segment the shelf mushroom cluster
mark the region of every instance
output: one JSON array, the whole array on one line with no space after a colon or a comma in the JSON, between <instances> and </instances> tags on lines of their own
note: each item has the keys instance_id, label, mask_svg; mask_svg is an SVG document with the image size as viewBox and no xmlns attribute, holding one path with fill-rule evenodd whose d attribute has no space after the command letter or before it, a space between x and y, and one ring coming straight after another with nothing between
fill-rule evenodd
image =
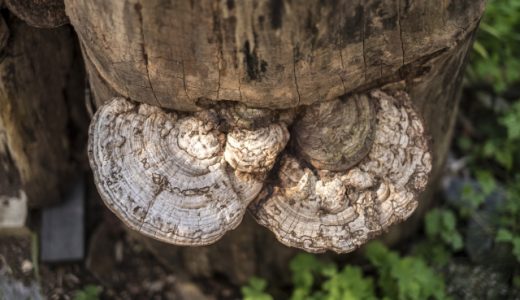
<instances>
[{"instance_id":1,"label":"shelf mushroom cluster","mask_svg":"<svg viewBox=\"0 0 520 300\"><path fill-rule=\"evenodd\" d=\"M92 120L89 136L89 157L98 190L106 205L129 227L151 237L173 244L194 246L211 244L239 225L247 209L260 224L270 229L282 243L311 252L350 252L391 225L407 218L417 206L417 195L426 186L431 166L431 158L422 122L414 111L407 93L396 91L391 94L376 90L368 94L360 94L317 104L291 111L277 111L249 108L241 104L216 106L203 112L189 113L174 112L117 97L100 108Z\"/></svg>"}]
</instances>

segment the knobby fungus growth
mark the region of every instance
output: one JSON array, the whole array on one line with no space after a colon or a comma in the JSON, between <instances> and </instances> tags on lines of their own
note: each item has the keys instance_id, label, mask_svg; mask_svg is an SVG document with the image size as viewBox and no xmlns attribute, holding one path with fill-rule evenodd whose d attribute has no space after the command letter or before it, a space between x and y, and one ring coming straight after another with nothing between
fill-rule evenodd
<instances>
[{"instance_id":1,"label":"knobby fungus growth","mask_svg":"<svg viewBox=\"0 0 520 300\"><path fill-rule=\"evenodd\" d=\"M295 126L295 143L299 153L316 168L338 171L347 169L358 162L366 156L372 144L375 121L375 112L372 102L366 94L352 96L346 101L338 99L318 105L313 105L307 109L303 117Z\"/></svg>"},{"instance_id":2,"label":"knobby fungus growth","mask_svg":"<svg viewBox=\"0 0 520 300\"><path fill-rule=\"evenodd\" d=\"M249 108L242 104L220 104L201 113L178 113L117 98L101 107L95 115L90 128L89 155L97 186L102 198L114 213L133 229L160 240L179 245L204 245L212 243L239 225L247 207L257 221L271 230L282 243L311 252L331 250L338 252L351 251L395 223L406 219L417 207L417 194L426 186L431 166L431 159L423 126L406 93L395 91L389 94L376 90L368 94L359 94L306 107L293 123L295 109L282 111ZM291 124L291 138L288 128Z\"/></svg>"},{"instance_id":3,"label":"knobby fungus growth","mask_svg":"<svg viewBox=\"0 0 520 300\"><path fill-rule=\"evenodd\" d=\"M323 252L328 249L339 253L352 251L393 224L406 219L417 207L417 194L426 187L431 166L431 159L422 123L410 105L410 101L405 93L399 92L393 97L380 91L373 91L370 96L352 99L346 102L322 103L309 108L295 129L298 147L295 155L284 154L278 175L279 183L272 187L266 186L256 202L249 207L257 222L271 229L282 243L311 252ZM361 124L334 116L335 112L346 113L346 107L364 112L355 117ZM375 127L370 124L370 105L366 104L368 97L375 103ZM345 168L359 159L368 143L372 143L369 151L359 163L350 169ZM352 125L360 128L362 133L348 133ZM307 160L313 165L308 167L302 161ZM312 119L316 120L314 129L310 124ZM297 138L304 135L305 139Z\"/></svg>"},{"instance_id":4,"label":"knobby fungus growth","mask_svg":"<svg viewBox=\"0 0 520 300\"><path fill-rule=\"evenodd\" d=\"M111 210L129 226L142 233L160 240L179 245L205 245L216 241L228 230L236 228L241 221L247 206L254 198L262 187L262 183L253 176L236 176L233 170L227 167L223 157L223 135L214 129L215 125L193 116L182 116L145 104L134 104L122 98L117 98L97 111L90 128L89 155L97 186L102 198Z\"/></svg>"}]
</instances>

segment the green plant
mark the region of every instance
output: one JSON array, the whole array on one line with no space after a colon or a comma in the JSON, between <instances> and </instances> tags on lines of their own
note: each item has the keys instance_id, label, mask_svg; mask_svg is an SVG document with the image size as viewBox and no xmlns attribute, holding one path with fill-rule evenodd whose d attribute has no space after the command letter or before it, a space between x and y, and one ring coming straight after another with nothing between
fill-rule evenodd
<instances>
[{"instance_id":1,"label":"green plant","mask_svg":"<svg viewBox=\"0 0 520 300\"><path fill-rule=\"evenodd\" d=\"M103 289L99 286L90 284L85 286L84 285L83 289L76 291L76 292L73 299L76 300L98 300L100 295Z\"/></svg>"},{"instance_id":2,"label":"green plant","mask_svg":"<svg viewBox=\"0 0 520 300\"><path fill-rule=\"evenodd\" d=\"M421 259L417 257L411 256L400 258L397 253L390 251L380 242L372 242L367 246L366 255L369 261L377 268L379 276L378 284L383 293L384 299L414 300L417 299L446 299L445 288L443 279L438 275Z\"/></svg>"},{"instance_id":3,"label":"green plant","mask_svg":"<svg viewBox=\"0 0 520 300\"><path fill-rule=\"evenodd\" d=\"M292 280L294 285L294 289L291 298L292 300L305 299L309 298L311 296L313 287L315 283L315 276L323 272L325 270L332 267L332 266L327 265L317 259L314 256L305 254L298 254L290 263L290 267L292 274Z\"/></svg>"},{"instance_id":4,"label":"green plant","mask_svg":"<svg viewBox=\"0 0 520 300\"><path fill-rule=\"evenodd\" d=\"M438 209L438 208L431 211L426 215L425 220L425 231L428 237L433 240L442 242L449 246L452 250L456 251L460 250L463 246L463 241L461 236L457 229L457 221L455 213L451 210L445 209Z\"/></svg>"},{"instance_id":5,"label":"green plant","mask_svg":"<svg viewBox=\"0 0 520 300\"><path fill-rule=\"evenodd\" d=\"M450 260L452 256L452 251L443 244L431 239L427 239L414 243L412 247L412 254L417 257L421 258L429 264L435 267L442 267L446 265Z\"/></svg>"},{"instance_id":6,"label":"green plant","mask_svg":"<svg viewBox=\"0 0 520 300\"><path fill-rule=\"evenodd\" d=\"M432 270L422 258L411 256L401 257L395 252L388 250L381 242L372 242L367 246L365 254L368 260L376 271L375 275L365 274L360 266L346 265L340 271L335 264L322 261L309 254L299 254L289 263L292 274L293 288L290 300L321 300L394 299L404 300L427 299L446 299L443 279ZM264 291L267 284L264 280L254 278L255 283L242 287L242 293L245 299L255 300L262 299L271 299ZM376 291L375 282L380 289Z\"/></svg>"},{"instance_id":7,"label":"green plant","mask_svg":"<svg viewBox=\"0 0 520 300\"><path fill-rule=\"evenodd\" d=\"M267 288L267 283L263 278L253 277L249 280L247 285L241 288L242 295L244 300L272 300L273 298L272 296L265 292L266 286Z\"/></svg>"},{"instance_id":8,"label":"green plant","mask_svg":"<svg viewBox=\"0 0 520 300\"><path fill-rule=\"evenodd\" d=\"M346 265L341 271L338 271L336 265L320 261L314 256L307 254L299 254L291 261L290 266L294 287L291 298L291 300L317 299L330 300L343 299L347 300L352 299L375 299L372 279L363 277L362 270L358 267ZM321 282L321 286L317 287L317 282Z\"/></svg>"},{"instance_id":9,"label":"green plant","mask_svg":"<svg viewBox=\"0 0 520 300\"><path fill-rule=\"evenodd\" d=\"M514 0L490 0L488 4L478 32L467 76L470 82L477 84L485 82L493 87L493 92L485 94L477 94L477 101L473 102L471 106L485 106L479 113L469 116L469 120L479 120L474 122L474 130L476 134L464 136L458 139L458 148L468 157L469 169L479 183L479 187L466 186L464 190L464 199L469 201L467 207L462 207L459 212L462 216L467 217L482 204L484 200L499 186L505 191L505 200L498 207L499 216L493 225L497 227L495 240L500 243L510 243L514 255L520 263L520 176L516 173L520 166L520 99L502 99L505 90L513 88L520 83L520 1ZM501 110L494 105L490 104L489 100L498 97L503 102ZM483 105L482 99L487 99L487 105Z\"/></svg>"},{"instance_id":10,"label":"green plant","mask_svg":"<svg viewBox=\"0 0 520 300\"><path fill-rule=\"evenodd\" d=\"M458 221L457 212L447 207L436 208L428 212L424 219L424 230L426 238L415 243L412 247L412 254L423 259L423 260L436 267L443 267L449 262L454 252L461 251L464 245L462 236L458 228Z\"/></svg>"},{"instance_id":11,"label":"green plant","mask_svg":"<svg viewBox=\"0 0 520 300\"><path fill-rule=\"evenodd\" d=\"M478 129L481 134L478 138L465 138L464 142L459 142L459 147L463 145L462 149L469 159L469 169L474 176L478 183L478 187L470 185L465 186L463 191L464 205L459 208L459 214L464 217L468 217L500 186L504 190L505 198L498 208L498 220L494 221L497 228L496 242L511 244L513 253L520 263L520 175L516 173L520 168L520 160L518 154L520 150L520 99L510 104L510 109L497 113L491 113L495 116L489 120L478 123ZM479 144L479 140L485 141Z\"/></svg>"},{"instance_id":12,"label":"green plant","mask_svg":"<svg viewBox=\"0 0 520 300\"><path fill-rule=\"evenodd\" d=\"M520 2L515 0L490 0L487 6L474 46L474 52L472 56L472 62L468 70L468 78L474 82L480 82L484 81L493 86L495 90L499 92L504 90L510 85L520 80L520 6Z\"/></svg>"},{"instance_id":13,"label":"green plant","mask_svg":"<svg viewBox=\"0 0 520 300\"><path fill-rule=\"evenodd\" d=\"M507 171L511 171L518 166L519 163L517 154L520 149L520 99L519 101L513 102L505 112L498 115L495 124L490 128L492 129L485 132L488 138L476 154L481 156L483 158L492 159L499 166L503 168Z\"/></svg>"},{"instance_id":14,"label":"green plant","mask_svg":"<svg viewBox=\"0 0 520 300\"><path fill-rule=\"evenodd\" d=\"M324 294L323 299L332 300L349 300L366 299L364 300L376 299L374 292L373 280L370 277L366 278L363 275L361 268L354 266L345 266L341 272L334 271L328 275L328 280L324 282L322 286Z\"/></svg>"},{"instance_id":15,"label":"green plant","mask_svg":"<svg viewBox=\"0 0 520 300\"><path fill-rule=\"evenodd\" d=\"M441 267L447 264L451 258L453 253L462 249L463 247L463 239L457 228L457 217L456 212L448 208L436 208L427 213L424 220L424 230L427 238L417 242L412 247L412 253L414 256L422 258L423 260L436 267Z\"/></svg>"},{"instance_id":16,"label":"green plant","mask_svg":"<svg viewBox=\"0 0 520 300\"><path fill-rule=\"evenodd\" d=\"M519 262L520 262L520 235L517 235L513 233L507 229L503 228L501 228L497 231L496 240L499 242L507 242L512 244L513 248L513 253L516 257Z\"/></svg>"},{"instance_id":17,"label":"green plant","mask_svg":"<svg viewBox=\"0 0 520 300\"><path fill-rule=\"evenodd\" d=\"M514 180L509 181L509 185L507 186L507 190L505 202L502 206L500 212L500 217L498 220L499 227L497 231L496 238L496 242L509 243L512 247L512 252L515 256L518 262L520 262L520 222L519 224L520 216L520 176L516 174Z\"/></svg>"}]
</instances>

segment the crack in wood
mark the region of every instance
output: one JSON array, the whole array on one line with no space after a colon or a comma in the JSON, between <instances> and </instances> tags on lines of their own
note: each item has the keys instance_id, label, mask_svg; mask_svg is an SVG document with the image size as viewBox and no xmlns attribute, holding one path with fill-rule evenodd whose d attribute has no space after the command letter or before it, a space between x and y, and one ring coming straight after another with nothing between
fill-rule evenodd
<instances>
[{"instance_id":1,"label":"crack in wood","mask_svg":"<svg viewBox=\"0 0 520 300\"><path fill-rule=\"evenodd\" d=\"M149 67L148 55L146 49L146 43L144 31L144 24L142 12L142 6L140 2L139 2L134 5L134 6L137 13L140 27L140 32L142 41L141 46L141 50L146 71L146 74L148 81L149 86L152 92L152 94L158 106L161 106L161 104L157 97L157 96L153 87L152 81L150 76Z\"/></svg>"}]
</instances>

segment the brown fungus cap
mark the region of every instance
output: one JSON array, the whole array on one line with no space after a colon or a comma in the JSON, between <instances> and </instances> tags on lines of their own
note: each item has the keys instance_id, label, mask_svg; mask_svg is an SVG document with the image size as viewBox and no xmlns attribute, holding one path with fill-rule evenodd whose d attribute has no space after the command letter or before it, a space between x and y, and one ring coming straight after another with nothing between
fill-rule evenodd
<instances>
[{"instance_id":1,"label":"brown fungus cap","mask_svg":"<svg viewBox=\"0 0 520 300\"><path fill-rule=\"evenodd\" d=\"M347 169L334 157L342 157L340 161L349 161L349 155L357 157L357 151L349 152L351 147L340 147L343 143L327 135L337 133L329 130L328 126L339 127L343 126L341 119L334 117L322 118L313 129L306 122L306 114L295 126L294 132L317 132L308 135L307 140L299 142L295 155L284 154L277 174L278 182L272 187L266 186L256 201L250 205L250 211L258 222L273 231L279 240L288 246L297 247L310 252L323 252L329 249L339 253L352 251L392 225L408 218L417 206L417 194L425 188L431 168L431 158L422 123L412 107L411 102L406 93L398 92L391 96L380 91L374 91L361 102L372 101L375 108L374 113L375 125L372 144L367 154L355 165ZM333 105L335 111L342 112L346 111L342 106L351 106L352 102L344 101L330 104L324 103L309 107L306 112L312 115L324 110L328 116ZM342 168L318 169L325 164L316 164L315 161L337 163ZM332 155L328 152L331 147L338 151L345 151L344 156ZM368 118L353 116L354 120L371 123ZM364 144L369 134L359 135L360 144ZM320 131L322 143L315 143L312 139L318 138ZM343 119L348 126L354 126L351 119ZM362 128L370 129L370 124L356 124ZM307 143L312 145L311 151L306 148ZM310 160L312 165L307 165L304 160ZM356 143L347 139L347 145ZM303 126L308 129L303 130L297 126Z\"/></svg>"},{"instance_id":2,"label":"brown fungus cap","mask_svg":"<svg viewBox=\"0 0 520 300\"><path fill-rule=\"evenodd\" d=\"M244 174L236 177L236 172L226 164L223 154L224 143L223 134L214 129L212 124L194 116L182 116L145 104L135 104L122 98L117 98L100 108L93 118L90 129L89 146L89 156L98 189L106 205L129 227L151 237L170 243L181 245L205 245L215 242L228 231L237 227L241 221L247 206L255 197L262 187L262 182L255 177Z\"/></svg>"},{"instance_id":3,"label":"brown fungus cap","mask_svg":"<svg viewBox=\"0 0 520 300\"><path fill-rule=\"evenodd\" d=\"M338 171L345 170L357 163L366 156L372 145L375 123L375 112L372 102L366 94L352 96L345 99L337 99L308 107L302 117L295 125L294 135L295 146L300 154L315 167L319 169Z\"/></svg>"},{"instance_id":4,"label":"brown fungus cap","mask_svg":"<svg viewBox=\"0 0 520 300\"><path fill-rule=\"evenodd\" d=\"M133 229L160 240L179 245L205 245L216 241L240 223L247 206L258 222L272 230L282 243L311 252L331 250L338 252L352 251L390 226L407 218L417 206L417 195L426 186L431 166L431 157L422 123L413 109L407 93L396 91L390 95L376 89L369 94L352 96L307 107L292 125L292 143L287 129L295 113L268 112L270 122L250 122L265 114L254 109L238 108L241 113L231 118L225 110L217 114L208 112L178 114L145 104L137 104L119 97L101 107L94 117L90 130L89 154L97 185L102 198L115 214Z\"/></svg>"},{"instance_id":5,"label":"brown fungus cap","mask_svg":"<svg viewBox=\"0 0 520 300\"><path fill-rule=\"evenodd\" d=\"M278 155L285 147L289 138L289 133L286 127L282 124L275 123L268 126L253 130L236 128L227 135L227 138L224 156L227 162L235 169L241 172L252 173L267 173L274 165Z\"/></svg>"}]
</instances>

